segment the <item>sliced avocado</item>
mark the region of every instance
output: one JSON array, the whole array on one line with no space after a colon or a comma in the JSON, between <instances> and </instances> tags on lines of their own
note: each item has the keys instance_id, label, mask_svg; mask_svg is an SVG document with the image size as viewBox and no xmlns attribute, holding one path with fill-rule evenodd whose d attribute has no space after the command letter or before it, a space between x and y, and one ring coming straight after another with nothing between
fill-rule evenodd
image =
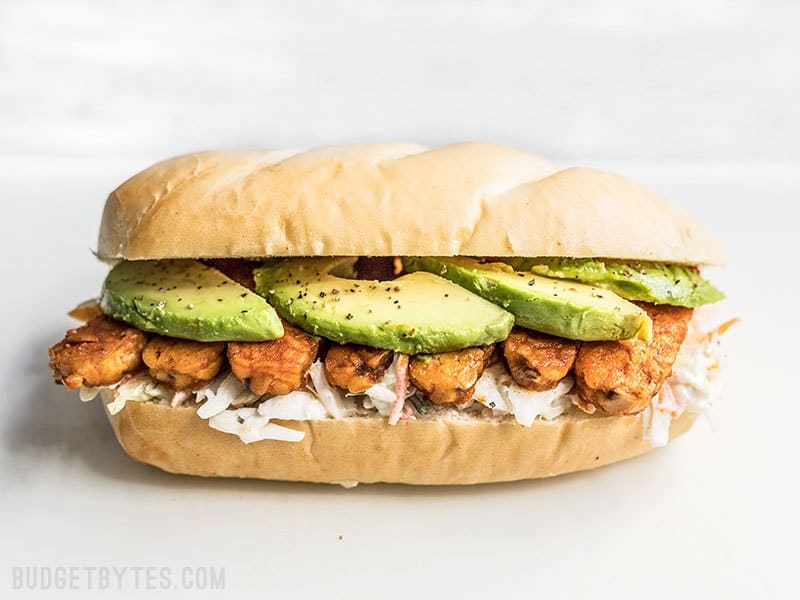
<instances>
[{"instance_id":1,"label":"sliced avocado","mask_svg":"<svg viewBox=\"0 0 800 600\"><path fill-rule=\"evenodd\" d=\"M681 265L647 262L621 262L596 259L543 258L502 259L516 269L527 270L550 277L579 281L613 291L623 298L659 304L667 304L692 308L722 300L725 295L701 276L695 268Z\"/></svg>"},{"instance_id":2,"label":"sliced avocado","mask_svg":"<svg viewBox=\"0 0 800 600\"><path fill-rule=\"evenodd\" d=\"M414 273L389 281L376 281L348 279L339 275L352 273L355 258L316 258L274 261L255 271L256 289L270 301L284 318L306 331L340 343L355 343L412 354L441 352L488 344L506 339L514 322L512 315L493 304L444 279L428 273Z\"/></svg>"},{"instance_id":3,"label":"sliced avocado","mask_svg":"<svg viewBox=\"0 0 800 600\"><path fill-rule=\"evenodd\" d=\"M536 275L530 272L515 271L508 265L501 263L483 263L467 258L405 257L402 262L408 271L426 271L438 274L503 307L514 315L519 326L565 338L586 341L629 339L633 337L648 339L652 336L652 322L644 310L609 291L578 283L566 282Z\"/></svg>"},{"instance_id":4,"label":"sliced avocado","mask_svg":"<svg viewBox=\"0 0 800 600\"><path fill-rule=\"evenodd\" d=\"M265 341L283 336L283 327L274 309L262 298L218 271L197 261L183 259L179 260L123 261L111 270L104 283L100 306L104 313L141 329L169 336L200 341Z\"/></svg>"}]
</instances>

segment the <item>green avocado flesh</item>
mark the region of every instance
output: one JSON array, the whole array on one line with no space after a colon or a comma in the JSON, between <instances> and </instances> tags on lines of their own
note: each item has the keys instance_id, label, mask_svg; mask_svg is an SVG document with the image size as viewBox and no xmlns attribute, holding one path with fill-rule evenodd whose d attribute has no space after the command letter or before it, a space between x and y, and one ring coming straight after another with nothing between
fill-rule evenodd
<instances>
[{"instance_id":1,"label":"green avocado flesh","mask_svg":"<svg viewBox=\"0 0 800 600\"><path fill-rule=\"evenodd\" d=\"M514 323L513 316L497 306L444 279L428 273L412 273L387 282L350 279L336 275L352 271L355 258L313 258L275 261L255 270L256 290L271 302L284 318L308 332L341 343L355 343L412 354L444 352L501 341L507 337Z\"/></svg>"},{"instance_id":2,"label":"green avocado flesh","mask_svg":"<svg viewBox=\"0 0 800 600\"><path fill-rule=\"evenodd\" d=\"M481 263L468 258L408 257L403 259L404 268L410 271L427 271L445 277L511 312L520 326L564 338L586 341L615 340L637 337L648 340L652 335L652 322L644 310L609 291L583 284L542 277L529 272L515 271L504 263Z\"/></svg>"},{"instance_id":3,"label":"green avocado flesh","mask_svg":"<svg viewBox=\"0 0 800 600\"><path fill-rule=\"evenodd\" d=\"M214 269L194 260L180 260L124 261L114 267L105 280L101 298L101 307L104 313L143 330L174 337L206 342L215 341L265 341L283 336L283 327L275 310L261 297Z\"/></svg>"},{"instance_id":4,"label":"green avocado flesh","mask_svg":"<svg viewBox=\"0 0 800 600\"><path fill-rule=\"evenodd\" d=\"M578 281L607 289L626 299L693 308L722 300L724 295L694 269L686 266L660 263L639 262L627 263L607 261L596 259L542 258L502 259L516 269L527 270L550 277Z\"/></svg>"}]
</instances>

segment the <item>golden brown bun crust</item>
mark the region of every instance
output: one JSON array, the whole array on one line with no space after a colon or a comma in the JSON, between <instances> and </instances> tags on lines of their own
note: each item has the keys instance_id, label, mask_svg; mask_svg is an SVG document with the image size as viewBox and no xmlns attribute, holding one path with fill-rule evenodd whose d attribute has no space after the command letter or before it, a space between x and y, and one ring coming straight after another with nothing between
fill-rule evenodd
<instances>
[{"instance_id":1,"label":"golden brown bun crust","mask_svg":"<svg viewBox=\"0 0 800 600\"><path fill-rule=\"evenodd\" d=\"M600 257L714 265L725 261L721 247L701 225L650 190L620 176L587 168L559 169L537 156L497 145L464 142L431 150L411 144L385 144L333 147L299 153L287 151L236 151L196 153L161 162L132 177L111 194L105 206L97 250L101 258L149 259L179 257L229 257L371 255L435 255Z\"/></svg>"},{"instance_id":2,"label":"golden brown bun crust","mask_svg":"<svg viewBox=\"0 0 800 600\"><path fill-rule=\"evenodd\" d=\"M143 402L129 402L120 413L108 416L120 444L133 459L156 466L168 472L213 477L230 477L332 483L349 482L385 482L415 484L472 484L546 477L602 466L642 454L652 449L650 442L643 440L642 418L638 416L601 417L587 415L576 408L554 422L537 421L531 429L509 422L402 421L391 427L384 418L359 418L281 423L307 433L301 442L262 441L245 445L236 436L215 431L189 407L174 409L169 406ZM670 436L674 438L689 430L695 417L686 414L672 422Z\"/></svg>"}]
</instances>

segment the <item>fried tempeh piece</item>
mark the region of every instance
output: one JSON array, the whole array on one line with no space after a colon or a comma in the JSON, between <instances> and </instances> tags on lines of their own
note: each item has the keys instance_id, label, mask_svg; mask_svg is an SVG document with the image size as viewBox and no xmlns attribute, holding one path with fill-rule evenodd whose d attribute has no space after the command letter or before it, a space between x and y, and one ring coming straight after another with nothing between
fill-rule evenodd
<instances>
[{"instance_id":1,"label":"fried tempeh piece","mask_svg":"<svg viewBox=\"0 0 800 600\"><path fill-rule=\"evenodd\" d=\"M225 342L200 342L161 336L157 336L146 345L142 354L142 359L149 369L150 376L177 391L195 389L207 383L215 377L221 369L224 361Z\"/></svg>"},{"instance_id":2,"label":"fried tempeh piece","mask_svg":"<svg viewBox=\"0 0 800 600\"><path fill-rule=\"evenodd\" d=\"M443 405L464 403L472 397L475 385L488 363L493 353L494 344L486 346L476 347L456 351L413 357L410 362L409 369L411 383L429 397L433 403Z\"/></svg>"},{"instance_id":3,"label":"fried tempeh piece","mask_svg":"<svg viewBox=\"0 0 800 600\"><path fill-rule=\"evenodd\" d=\"M97 316L82 326L68 331L63 340L49 349L50 367L53 371L56 379L70 389L82 386L97 387L116 383L126 374L136 370L141 366L141 352L147 342L148 337L146 333L104 316Z\"/></svg>"},{"instance_id":4,"label":"fried tempeh piece","mask_svg":"<svg viewBox=\"0 0 800 600\"><path fill-rule=\"evenodd\" d=\"M228 358L234 375L242 382L248 384L252 392L259 395L269 394L280 395L287 394L302 387L304 378L319 351L319 339L312 336L283 321L284 335L280 338L264 342L228 342Z\"/></svg>"},{"instance_id":5,"label":"fried tempeh piece","mask_svg":"<svg viewBox=\"0 0 800 600\"><path fill-rule=\"evenodd\" d=\"M638 339L617 341L584 343L579 350L575 365L576 387L581 399L590 406L595 406L610 414L635 414L645 409L670 375L680 347L685 338L692 310L687 308L643 303L636 303L646 310L653 321L653 338L648 342Z\"/></svg>"},{"instance_id":6,"label":"fried tempeh piece","mask_svg":"<svg viewBox=\"0 0 800 600\"><path fill-rule=\"evenodd\" d=\"M503 344L503 353L509 370L516 383L523 388L536 391L545 391L553 388L567 375L574 365L579 345L578 342L548 335L521 328L516 326Z\"/></svg>"},{"instance_id":7,"label":"fried tempeh piece","mask_svg":"<svg viewBox=\"0 0 800 600\"><path fill-rule=\"evenodd\" d=\"M352 344L333 344L328 350L324 363L327 377L331 383L352 393L361 393L379 381L392 363L393 351Z\"/></svg>"}]
</instances>

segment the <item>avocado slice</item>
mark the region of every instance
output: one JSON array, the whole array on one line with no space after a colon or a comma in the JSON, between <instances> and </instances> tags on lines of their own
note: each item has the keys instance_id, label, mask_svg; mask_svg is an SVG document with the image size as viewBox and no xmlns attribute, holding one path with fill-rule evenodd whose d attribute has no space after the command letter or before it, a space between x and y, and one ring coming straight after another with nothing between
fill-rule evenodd
<instances>
[{"instance_id":1,"label":"avocado slice","mask_svg":"<svg viewBox=\"0 0 800 600\"><path fill-rule=\"evenodd\" d=\"M174 337L200 341L265 341L283 336L283 327L275 310L261 297L214 269L194 260L181 260L124 261L116 265L109 273L104 283L101 299L101 308L104 313L143 330Z\"/></svg>"},{"instance_id":2,"label":"avocado slice","mask_svg":"<svg viewBox=\"0 0 800 600\"><path fill-rule=\"evenodd\" d=\"M565 338L586 341L615 340L633 338L649 339L652 335L652 322L644 310L609 291L579 283L566 282L512 269L509 265L502 263L482 263L470 258L405 257L402 262L408 271L426 271L438 274L503 307L513 314L519 326Z\"/></svg>"},{"instance_id":3,"label":"avocado slice","mask_svg":"<svg viewBox=\"0 0 800 600\"><path fill-rule=\"evenodd\" d=\"M725 297L723 293L701 276L697 269L683 265L648 262L622 262L597 259L545 258L516 258L503 261L520 270L527 270L550 277L579 281L610 290L626 299L693 308L719 301Z\"/></svg>"},{"instance_id":4,"label":"avocado slice","mask_svg":"<svg viewBox=\"0 0 800 600\"><path fill-rule=\"evenodd\" d=\"M428 273L413 273L388 281L376 281L349 279L341 275L351 275L356 258L313 258L275 261L255 270L256 288L277 310L284 318L306 331L340 343L356 343L410 354L443 352L493 343L506 338L515 322L513 316L497 306L444 279Z\"/></svg>"}]
</instances>

